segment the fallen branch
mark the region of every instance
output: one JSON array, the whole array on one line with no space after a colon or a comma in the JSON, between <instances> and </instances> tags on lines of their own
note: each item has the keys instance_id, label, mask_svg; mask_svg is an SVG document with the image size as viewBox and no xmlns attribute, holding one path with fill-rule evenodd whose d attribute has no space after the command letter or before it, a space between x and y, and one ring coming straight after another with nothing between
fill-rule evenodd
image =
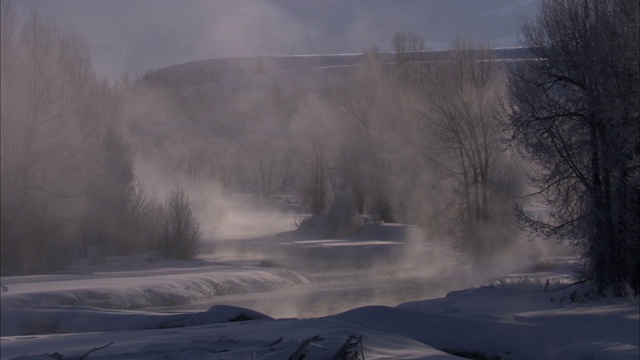
<instances>
[{"instance_id":1,"label":"fallen branch","mask_svg":"<svg viewBox=\"0 0 640 360\"><path fill-rule=\"evenodd\" d=\"M319 335L306 339L302 343L294 352L289 358L289 360L303 360L306 349L313 341L318 341L322 340Z\"/></svg>"},{"instance_id":2,"label":"fallen branch","mask_svg":"<svg viewBox=\"0 0 640 360\"><path fill-rule=\"evenodd\" d=\"M95 347L87 352L83 355L79 356L75 355L71 356L65 356L57 352L52 354L47 355L52 359L59 360L85 360L87 356L91 354L92 352L100 350L108 347L112 345L114 342L112 342L108 344L100 347Z\"/></svg>"},{"instance_id":3,"label":"fallen branch","mask_svg":"<svg viewBox=\"0 0 640 360\"><path fill-rule=\"evenodd\" d=\"M283 336L272 342L262 345L262 347L268 347L270 348L282 342L284 338L284 336Z\"/></svg>"},{"instance_id":4,"label":"fallen branch","mask_svg":"<svg viewBox=\"0 0 640 360\"><path fill-rule=\"evenodd\" d=\"M169 355L164 351L162 350L151 350L147 352L142 356L142 359L146 358L148 354L149 355L152 354L157 353L162 355L164 359L170 359Z\"/></svg>"},{"instance_id":5,"label":"fallen branch","mask_svg":"<svg viewBox=\"0 0 640 360\"><path fill-rule=\"evenodd\" d=\"M593 280L593 278L589 278L585 279L560 287L556 289L551 290L551 291L555 291L562 290L568 288L572 286L578 285L589 281Z\"/></svg>"},{"instance_id":6,"label":"fallen branch","mask_svg":"<svg viewBox=\"0 0 640 360\"><path fill-rule=\"evenodd\" d=\"M91 350L87 352L79 358L81 359L79 360L84 360L88 355L95 351L103 349L108 347L112 345L115 342L112 342L108 344L100 347L95 347Z\"/></svg>"},{"instance_id":7,"label":"fallen branch","mask_svg":"<svg viewBox=\"0 0 640 360\"><path fill-rule=\"evenodd\" d=\"M364 355L362 349L362 336L356 337L355 335L351 335L342 346L330 360L358 360L360 355L362 360L364 360ZM360 345L360 351L356 348Z\"/></svg>"}]
</instances>

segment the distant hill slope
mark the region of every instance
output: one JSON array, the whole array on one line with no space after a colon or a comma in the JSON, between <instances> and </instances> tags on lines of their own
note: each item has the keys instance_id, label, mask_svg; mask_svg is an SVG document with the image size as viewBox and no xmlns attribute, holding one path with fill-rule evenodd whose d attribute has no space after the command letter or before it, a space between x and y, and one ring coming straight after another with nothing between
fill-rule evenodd
<instances>
[{"instance_id":1,"label":"distant hill slope","mask_svg":"<svg viewBox=\"0 0 640 360\"><path fill-rule=\"evenodd\" d=\"M288 72L304 70L330 70L342 67L348 67L360 65L365 61L365 54L334 54L330 55L304 55L227 58L196 61L170 66L145 75L145 80L180 90L196 87L208 83L234 78L240 78L278 72ZM494 52L494 58L500 60L522 59L531 56L527 48L496 48ZM419 61L436 61L450 54L452 50L439 50L437 51L427 51L415 54ZM392 64L395 60L395 53L382 53L383 62Z\"/></svg>"}]
</instances>

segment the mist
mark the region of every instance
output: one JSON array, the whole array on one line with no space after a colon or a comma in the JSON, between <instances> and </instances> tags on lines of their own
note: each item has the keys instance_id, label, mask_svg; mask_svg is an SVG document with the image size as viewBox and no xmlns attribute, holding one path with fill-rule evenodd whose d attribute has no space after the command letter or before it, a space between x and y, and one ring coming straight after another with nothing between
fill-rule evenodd
<instances>
[{"instance_id":1,"label":"mist","mask_svg":"<svg viewBox=\"0 0 640 360\"><path fill-rule=\"evenodd\" d=\"M640 101L639 2L635 0L0 0L0 359L166 358L284 359L573 359L598 358L635 359L639 357L640 232L639 113Z\"/></svg>"},{"instance_id":2,"label":"mist","mask_svg":"<svg viewBox=\"0 0 640 360\"><path fill-rule=\"evenodd\" d=\"M170 189L174 181L181 181L189 191L205 237L203 256L211 260L294 269L310 276L315 282L291 294L230 299L242 305L282 317L319 316L370 304L396 305L406 300L443 296L452 290L487 281L504 272L542 264L550 258L572 254L569 247L525 238L519 231L511 214L515 197L527 192L525 181L526 164L516 154L501 149L499 132L478 139L490 157L483 159L458 157L455 133L446 133L447 125L457 114L441 110L472 105L479 111L471 117L490 119L497 111L504 92L507 68L504 61L481 63L473 57L512 56L508 54L495 55L471 41L450 44L454 50L435 63L426 55L417 62L400 62L397 53L371 53L339 57L253 57L233 61L215 60L183 64L146 75L134 84L129 100L138 113L125 116L124 125L131 143L137 144L140 175L150 184L165 180L164 189ZM449 83L457 63L485 72L486 83L466 88L458 95ZM483 186L470 185L461 180L465 177L484 176ZM490 163L490 173L479 173L474 161ZM488 200L484 206L466 198L464 192ZM151 109L137 107L137 102L159 104ZM148 126L138 123L147 117L156 120ZM323 296L315 291L321 282ZM485 127L496 128L495 121Z\"/></svg>"},{"instance_id":3,"label":"mist","mask_svg":"<svg viewBox=\"0 0 640 360\"><path fill-rule=\"evenodd\" d=\"M10 227L3 227L3 255L18 252L23 255L3 263L3 274L35 273L63 268L76 256L103 258L153 252L179 259L201 258L216 261L294 269L327 286L327 299L308 308L312 290L285 306L277 295L273 302L281 316L321 315L371 303L393 305L404 301L444 295L451 290L489 279L493 275L521 264L534 264L567 251L523 238L511 213L515 197L525 192L525 164L516 154L501 147L498 120L510 60L524 55L516 50L493 51L484 41L503 46L511 35L492 29L471 39L452 41L455 36L446 28L428 32L438 21L422 21L436 13L461 19L472 16L449 2L379 2L369 7L359 2L318 4L272 1L162 3L150 2L59 2L26 1L3 13L3 71L3 99L28 93L19 83L46 80L51 84L42 97L69 96L76 109L63 117L48 116L66 103L54 99L32 122L37 131L32 143L18 143L5 139L26 137L14 114L29 111L32 99L3 106L3 196L3 208ZM530 10L530 3L494 1L489 4L467 7L466 12L480 12L478 23L496 16L506 20ZM185 250L174 244L168 229L183 216L187 218L189 244ZM52 262L36 267L38 246L46 246L57 254ZM51 71L35 75L20 63L27 59L40 62ZM116 29L105 21L92 21L97 14L127 24ZM72 60L84 67L83 77L65 70ZM29 33L51 33L50 44L25 35ZM70 7L85 15L62 21ZM45 137L47 128L64 129L58 137ZM31 19L21 13L28 4L36 7ZM42 226L32 236L30 221ZM67 37L64 31L83 31L76 37ZM17 245L24 233L33 240ZM449 50L427 52L444 44ZM66 40L83 52L69 50ZM76 187L65 180L73 173ZM41 50L50 60L27 49ZM257 308L269 308L269 302L262 301ZM469 78L463 68L480 77ZM490 129L479 136L476 128ZM56 191L32 191L47 187Z\"/></svg>"}]
</instances>

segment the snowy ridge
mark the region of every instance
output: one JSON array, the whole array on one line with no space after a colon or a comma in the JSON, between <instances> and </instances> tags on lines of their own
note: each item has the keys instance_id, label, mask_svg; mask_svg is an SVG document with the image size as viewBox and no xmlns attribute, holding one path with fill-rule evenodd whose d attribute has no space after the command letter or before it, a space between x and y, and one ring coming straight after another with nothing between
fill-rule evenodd
<instances>
[{"instance_id":1,"label":"snowy ridge","mask_svg":"<svg viewBox=\"0 0 640 360\"><path fill-rule=\"evenodd\" d=\"M68 306L89 306L98 308L123 310L162 306L180 305L212 298L216 296L242 293L267 291L287 287L308 281L305 277L292 271L283 269L245 266L232 266L199 262L194 265L171 268L160 268L156 267L144 270L66 274L3 278L2 308Z\"/></svg>"},{"instance_id":2,"label":"snowy ridge","mask_svg":"<svg viewBox=\"0 0 640 360\"><path fill-rule=\"evenodd\" d=\"M305 70L309 71L318 70L347 69L364 63L368 60L365 54L313 54L309 55L289 55L224 58L194 61L167 67L146 75L144 80L181 90L195 87L209 83L214 83L227 78L239 78L245 80L249 77L275 72L282 73ZM493 49L492 56L495 60L503 60L514 61L531 57L529 50L524 47L502 47ZM451 54L454 50L444 49L419 52L414 54L419 62L437 61L445 58ZM386 63L395 63L395 53L380 53L381 60Z\"/></svg>"},{"instance_id":3,"label":"snowy ridge","mask_svg":"<svg viewBox=\"0 0 640 360\"><path fill-rule=\"evenodd\" d=\"M31 335L40 334L83 333L100 331L104 332L134 330L164 329L223 323L244 320L272 319L270 317L252 310L229 306L219 305L214 305L208 311L188 313L163 313L132 311L108 311L85 307L31 308L6 308L1 310L2 322L2 336Z\"/></svg>"}]
</instances>

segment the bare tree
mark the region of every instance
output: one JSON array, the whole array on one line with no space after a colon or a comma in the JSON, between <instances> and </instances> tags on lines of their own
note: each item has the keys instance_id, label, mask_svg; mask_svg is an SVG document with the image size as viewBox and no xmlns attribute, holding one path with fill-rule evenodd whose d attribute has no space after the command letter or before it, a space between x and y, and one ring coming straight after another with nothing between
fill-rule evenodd
<instances>
[{"instance_id":1,"label":"bare tree","mask_svg":"<svg viewBox=\"0 0 640 360\"><path fill-rule=\"evenodd\" d=\"M201 247L201 239L202 235L198 221L193 215L189 198L181 186L177 184L175 189L171 191L165 201L165 216L164 220L163 235L160 241L160 252L164 257L174 259L187 260L192 259L199 254Z\"/></svg>"},{"instance_id":2,"label":"bare tree","mask_svg":"<svg viewBox=\"0 0 640 360\"><path fill-rule=\"evenodd\" d=\"M505 160L499 149L499 132L496 114L505 81L504 70L500 64L492 60L491 49L478 47L469 42L458 40L449 58L425 66L426 79L423 89L428 107L423 111L432 150L422 152L432 167L446 178L455 203L454 214L461 240L459 250L479 260L499 249L512 238L512 234L497 235L493 230L501 224L509 224L501 216L505 212L499 209L500 204L510 204L511 189L500 186L501 167Z\"/></svg>"},{"instance_id":3,"label":"bare tree","mask_svg":"<svg viewBox=\"0 0 640 360\"><path fill-rule=\"evenodd\" d=\"M296 155L302 174L302 192L313 215L319 215L324 213L330 200L331 195L329 173L330 169L332 137L335 136L333 123L335 115L327 105L318 97L310 96L301 107L299 113L295 115L292 127L293 136L296 140Z\"/></svg>"},{"instance_id":4,"label":"bare tree","mask_svg":"<svg viewBox=\"0 0 640 360\"><path fill-rule=\"evenodd\" d=\"M3 1L2 6L1 133L1 164L2 273L41 272L64 266L74 251L89 243L89 239L105 239L119 251L130 252L132 223L144 207L144 191L136 185L133 172L134 156L118 132L109 132L118 126L120 114L120 89L96 78L91 66L91 58L86 41L75 35L65 35L50 21L42 18L35 10L21 21L9 2Z\"/></svg>"},{"instance_id":5,"label":"bare tree","mask_svg":"<svg viewBox=\"0 0 640 360\"><path fill-rule=\"evenodd\" d=\"M426 51L424 40L421 36L411 32L400 32L395 34L392 40L392 50L395 54L396 66L398 69L398 74L405 87L406 86L413 85L420 83L422 73L420 70L421 66L420 62L422 53Z\"/></svg>"},{"instance_id":6,"label":"bare tree","mask_svg":"<svg viewBox=\"0 0 640 360\"><path fill-rule=\"evenodd\" d=\"M86 142L91 105L90 98L95 80L90 70L90 59L86 44L79 38L60 34L51 22L43 19L34 10L17 29L16 15L9 2L3 2L2 21L2 152L2 219L3 271L8 268L20 272L42 271L53 266L58 266L65 257L76 227L82 194L82 174L88 170L82 156L89 146ZM47 253L46 259L42 259L39 253Z\"/></svg>"},{"instance_id":7,"label":"bare tree","mask_svg":"<svg viewBox=\"0 0 640 360\"><path fill-rule=\"evenodd\" d=\"M254 133L247 140L245 150L247 154L246 158L248 163L252 164L252 171L254 178L258 184L260 195L265 198L269 198L276 188L279 179L282 175L281 167L285 151L282 139L282 135L273 129L254 129Z\"/></svg>"},{"instance_id":8,"label":"bare tree","mask_svg":"<svg viewBox=\"0 0 640 360\"><path fill-rule=\"evenodd\" d=\"M101 255L120 254L129 254L138 247L135 234L138 233L146 196L143 189L142 185L138 184L135 173L135 155L131 146L123 137L116 128L111 127L107 130L103 140L96 170L88 179L85 201L84 218L84 226L91 230L83 230L82 236L85 247L94 247L101 250Z\"/></svg>"},{"instance_id":9,"label":"bare tree","mask_svg":"<svg viewBox=\"0 0 640 360\"><path fill-rule=\"evenodd\" d=\"M513 142L525 157L540 168L531 181L540 189L535 195L549 207L550 216L544 219L534 218L520 208L521 221L527 228L547 235L575 241L584 251L588 274L596 279L598 292L612 291L621 296L629 285L639 292L640 254L640 194L638 179L640 151L640 100L639 3L632 0L597 1L593 0L542 1L539 14L535 19L525 21L521 29L523 45L528 46L534 57L514 69L510 79L510 104L507 124Z\"/></svg>"},{"instance_id":10,"label":"bare tree","mask_svg":"<svg viewBox=\"0 0 640 360\"><path fill-rule=\"evenodd\" d=\"M390 160L385 152L386 130L382 125L383 117L382 107L386 105L384 98L386 94L384 88L390 84L384 64L379 53L373 52L367 54L364 64L356 70L352 78L347 78L337 89L334 99L336 105L345 121L341 123L341 132L343 136L341 143L341 156L338 165L343 171L342 186L352 193L356 200L356 205L361 214L367 210L373 215L378 216L382 221L390 222L394 220L391 202L390 175Z\"/></svg>"},{"instance_id":11,"label":"bare tree","mask_svg":"<svg viewBox=\"0 0 640 360\"><path fill-rule=\"evenodd\" d=\"M395 34L392 40L392 49L396 56L396 63L400 65L407 63L418 61L420 53L425 51L426 49L423 38L415 33L409 32L400 32Z\"/></svg>"}]
</instances>

